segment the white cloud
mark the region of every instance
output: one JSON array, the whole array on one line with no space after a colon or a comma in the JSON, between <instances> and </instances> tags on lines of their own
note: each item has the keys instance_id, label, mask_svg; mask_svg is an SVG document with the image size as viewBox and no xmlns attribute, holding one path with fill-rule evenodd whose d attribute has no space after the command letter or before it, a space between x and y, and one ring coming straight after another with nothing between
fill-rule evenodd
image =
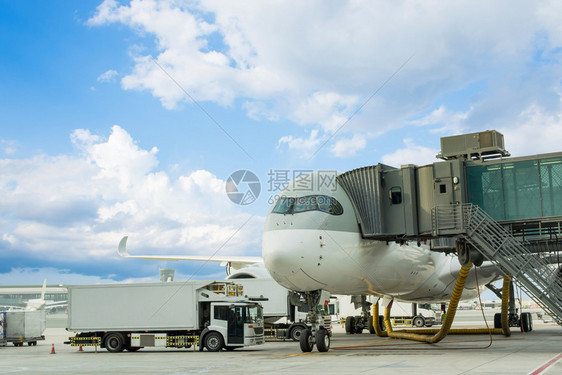
<instances>
[{"instance_id":1,"label":"white cloud","mask_svg":"<svg viewBox=\"0 0 562 375\"><path fill-rule=\"evenodd\" d=\"M319 130L312 130L310 133L308 138L301 137L285 136L279 139L278 143L278 147L284 144L287 144L288 148L296 155L301 158L310 158L319 148L323 139L318 136Z\"/></svg>"},{"instance_id":2,"label":"white cloud","mask_svg":"<svg viewBox=\"0 0 562 375\"><path fill-rule=\"evenodd\" d=\"M562 147L562 114L553 114L546 112L543 108L533 105L521 112L517 122L503 128L496 129L504 135L505 147L513 156L524 156L539 153L560 152Z\"/></svg>"},{"instance_id":3,"label":"white cloud","mask_svg":"<svg viewBox=\"0 0 562 375\"><path fill-rule=\"evenodd\" d=\"M116 77L118 76L118 72L114 70L108 70L100 75L97 79L98 82L105 83L114 82Z\"/></svg>"},{"instance_id":4,"label":"white cloud","mask_svg":"<svg viewBox=\"0 0 562 375\"><path fill-rule=\"evenodd\" d=\"M363 150L366 146L366 137L359 134L355 134L352 138L346 138L337 140L333 146L330 149L333 154L338 157L351 157L356 155L358 151Z\"/></svg>"},{"instance_id":5,"label":"white cloud","mask_svg":"<svg viewBox=\"0 0 562 375\"><path fill-rule=\"evenodd\" d=\"M415 144L414 140L410 138L403 139L406 148L396 150L395 152L382 156L382 163L396 167L406 164L411 164L422 165L431 164L439 160L434 157L440 152L438 150Z\"/></svg>"},{"instance_id":6,"label":"white cloud","mask_svg":"<svg viewBox=\"0 0 562 375\"><path fill-rule=\"evenodd\" d=\"M14 155L17 151L17 146L15 141L11 140L0 140L0 147L2 147L3 151L6 155Z\"/></svg>"},{"instance_id":7,"label":"white cloud","mask_svg":"<svg viewBox=\"0 0 562 375\"><path fill-rule=\"evenodd\" d=\"M432 126L436 125L441 126L440 128L432 129L431 132L436 133L447 133L447 135L454 135L459 134L466 130L467 127L465 121L468 117L470 111L466 112L455 112L448 110L443 104L440 107L429 114L417 120L411 121L409 122L417 126Z\"/></svg>"},{"instance_id":8,"label":"white cloud","mask_svg":"<svg viewBox=\"0 0 562 375\"><path fill-rule=\"evenodd\" d=\"M416 122L432 132L456 133L482 127L503 126L518 118L520 110L538 102L546 108L546 112L560 113L560 77L562 73L559 50L562 44L562 29L557 17L561 6L555 1L513 3L505 1L490 3L468 1L452 2L410 0L401 2L368 1L326 2L312 0L304 2L220 1L169 2L153 0L134 1L125 5L109 0L103 2L89 21L90 25L120 23L156 40L156 47L135 48L133 69L121 80L125 89L150 91L166 108L174 108L181 102L189 100L168 74L198 101L212 101L225 106L234 105L237 98L252 119L288 120L326 134L307 139L290 135L281 140L292 149L310 149L320 138L331 135L362 103L367 103L342 131L374 136L409 124L430 108L440 108ZM454 94L480 82L486 88L472 95L467 94L460 99ZM389 77L413 54L412 59L388 82ZM456 106L443 104L446 100L455 101ZM366 101L378 88L382 89L370 100ZM341 143L332 147L332 151L341 149Z\"/></svg>"},{"instance_id":9,"label":"white cloud","mask_svg":"<svg viewBox=\"0 0 562 375\"><path fill-rule=\"evenodd\" d=\"M99 261L117 256L116 247L121 236L129 235L131 244L140 249L165 249L169 252L208 254L217 249L251 217L229 201L224 188L225 182L206 170L198 170L173 180L164 172L155 170L158 164L157 149L145 150L140 148L126 131L118 126L113 126L110 136L105 139L80 129L73 132L71 139L80 151L81 155L38 156L25 159L0 159L0 245L5 255L15 250L22 256L27 253L38 259L57 261ZM222 254L258 249L263 218L254 217L221 250Z\"/></svg>"}]
</instances>

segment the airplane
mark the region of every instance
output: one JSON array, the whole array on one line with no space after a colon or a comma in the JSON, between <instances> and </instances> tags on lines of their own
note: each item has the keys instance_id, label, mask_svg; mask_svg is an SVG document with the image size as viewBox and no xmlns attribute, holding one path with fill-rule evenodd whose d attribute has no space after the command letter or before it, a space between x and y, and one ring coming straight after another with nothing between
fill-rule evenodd
<instances>
[{"instance_id":1,"label":"airplane","mask_svg":"<svg viewBox=\"0 0 562 375\"><path fill-rule=\"evenodd\" d=\"M262 257L130 256L125 250L126 238L122 238L119 248L120 256L156 260L184 260L217 261L227 265L230 279L240 275L257 274L263 263L267 273L281 285L294 292L297 298L291 298L291 303L298 304L300 300L305 300L308 306L318 306L326 291L332 294L361 295L363 300L363 315L353 323L359 328L368 327L371 320L367 296L383 297L383 307L395 298L402 301L417 302L447 302L451 297L461 266L455 255L431 251L428 245L402 241L390 242L362 238L352 201L336 180L335 186L315 186L302 191L303 182L320 180L317 172L301 176L285 187L278 198L271 206L265 220L262 243ZM462 296L462 300L475 298L484 286L501 278L501 271L490 262L485 261L478 268L477 281L474 267L469 273ZM311 308L312 328L301 335L301 350L308 352L316 344L319 351L329 351L330 335L322 326L321 319L315 319L317 311Z\"/></svg>"},{"instance_id":2,"label":"airplane","mask_svg":"<svg viewBox=\"0 0 562 375\"><path fill-rule=\"evenodd\" d=\"M4 305L0 306L0 307L9 311L17 311L21 310L25 311L48 310L55 310L67 306L67 301L56 301L58 302L50 301L46 301L45 297L47 286L47 281L45 278L42 286L40 298L27 300L25 306L8 305Z\"/></svg>"},{"instance_id":3,"label":"airplane","mask_svg":"<svg viewBox=\"0 0 562 375\"><path fill-rule=\"evenodd\" d=\"M336 180L333 186L326 185L314 186L304 192L302 188L306 181L319 181L318 171L307 175L301 176L285 187L277 201L273 203L266 217L263 234L262 252L265 266L273 278L281 285L298 293L308 301L308 306L315 306L322 290L326 290L334 294L386 296L388 301L392 298L414 302L447 302L451 297L461 266L455 255L430 251L429 246L412 242L390 242L367 239L362 237L351 199ZM478 285L474 268L470 271L461 299L473 299L479 294L478 286L488 284L502 277L500 270L490 262L484 262L478 269ZM301 341L302 351L311 351L314 343L318 344L318 351L328 351L330 338L326 332L313 324L313 330L300 337L309 336L309 343ZM370 322L368 310L364 308L364 314Z\"/></svg>"}]
</instances>

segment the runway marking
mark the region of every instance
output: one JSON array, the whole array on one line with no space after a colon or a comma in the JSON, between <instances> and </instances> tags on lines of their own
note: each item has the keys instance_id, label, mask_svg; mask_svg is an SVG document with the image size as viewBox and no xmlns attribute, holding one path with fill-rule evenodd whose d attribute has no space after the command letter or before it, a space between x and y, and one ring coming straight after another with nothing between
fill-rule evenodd
<instances>
[{"instance_id":1,"label":"runway marking","mask_svg":"<svg viewBox=\"0 0 562 375\"><path fill-rule=\"evenodd\" d=\"M541 365L537 368L528 374L531 375L537 375L542 374L547 372L550 367L554 365L562 359L562 353L560 353L552 359Z\"/></svg>"}]
</instances>

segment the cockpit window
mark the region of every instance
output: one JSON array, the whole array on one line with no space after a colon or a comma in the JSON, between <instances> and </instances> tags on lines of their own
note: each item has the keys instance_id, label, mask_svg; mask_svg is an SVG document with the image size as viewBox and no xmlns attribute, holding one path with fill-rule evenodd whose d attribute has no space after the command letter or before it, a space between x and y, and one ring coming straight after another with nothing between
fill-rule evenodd
<instances>
[{"instance_id":1,"label":"cockpit window","mask_svg":"<svg viewBox=\"0 0 562 375\"><path fill-rule=\"evenodd\" d=\"M333 215L339 215L343 214L343 207L335 198L323 195L310 195L308 196L293 198L295 197L280 197L277 202L272 211L272 213L285 214L293 214L311 211L321 211Z\"/></svg>"}]
</instances>

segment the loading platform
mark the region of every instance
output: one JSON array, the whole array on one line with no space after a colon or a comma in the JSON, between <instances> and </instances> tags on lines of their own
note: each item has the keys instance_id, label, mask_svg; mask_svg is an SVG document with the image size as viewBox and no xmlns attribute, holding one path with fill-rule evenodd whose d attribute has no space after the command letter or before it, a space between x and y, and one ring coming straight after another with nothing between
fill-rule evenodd
<instances>
[{"instance_id":1,"label":"loading platform","mask_svg":"<svg viewBox=\"0 0 562 375\"><path fill-rule=\"evenodd\" d=\"M513 158L504 148L503 134L493 131L441 138L441 153L437 156L443 160L423 167L410 164L397 168L381 164L357 169L338 175L337 180L352 200L363 238L387 241L430 241L433 251L456 252L462 262L478 263L485 259L494 263L519 286L560 325L562 325L562 152Z\"/></svg>"}]
</instances>

